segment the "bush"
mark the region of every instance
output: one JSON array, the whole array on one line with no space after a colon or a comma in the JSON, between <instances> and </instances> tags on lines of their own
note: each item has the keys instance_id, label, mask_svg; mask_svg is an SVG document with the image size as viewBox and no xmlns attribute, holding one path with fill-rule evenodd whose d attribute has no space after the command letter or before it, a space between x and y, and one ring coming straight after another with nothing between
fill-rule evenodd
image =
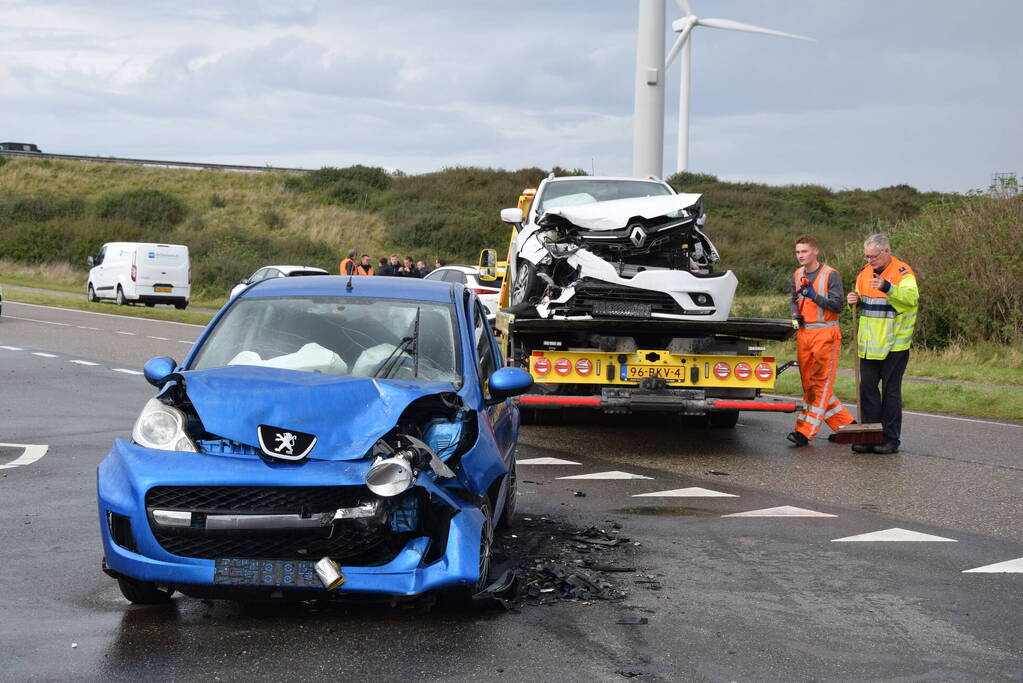
<instances>
[{"instance_id":1,"label":"bush","mask_svg":"<svg viewBox=\"0 0 1023 683\"><path fill-rule=\"evenodd\" d=\"M153 189L139 189L119 192L111 192L100 197L94 205L94 212L99 218L128 221L140 226L170 228L182 221L186 213L185 204L169 193Z\"/></svg>"},{"instance_id":2,"label":"bush","mask_svg":"<svg viewBox=\"0 0 1023 683\"><path fill-rule=\"evenodd\" d=\"M283 216L278 212L272 209L264 209L260 215L260 223L269 230L275 231L285 227L285 221Z\"/></svg>"},{"instance_id":3,"label":"bush","mask_svg":"<svg viewBox=\"0 0 1023 683\"><path fill-rule=\"evenodd\" d=\"M227 204L226 200L220 195L217 193L213 193L209 199L209 205L214 208L224 208Z\"/></svg>"},{"instance_id":4,"label":"bush","mask_svg":"<svg viewBox=\"0 0 1023 683\"><path fill-rule=\"evenodd\" d=\"M56 198L48 195L25 197L13 197L0 200L0 221L5 223L12 222L37 222L48 221L58 218L76 218L82 216L85 211L85 203L80 199L75 198L69 199Z\"/></svg>"}]
</instances>

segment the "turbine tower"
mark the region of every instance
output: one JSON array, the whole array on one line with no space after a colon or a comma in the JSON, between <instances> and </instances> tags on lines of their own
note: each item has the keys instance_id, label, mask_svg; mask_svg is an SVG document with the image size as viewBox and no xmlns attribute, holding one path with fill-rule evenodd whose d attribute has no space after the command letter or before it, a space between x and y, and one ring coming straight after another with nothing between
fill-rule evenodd
<instances>
[{"instance_id":1,"label":"turbine tower","mask_svg":"<svg viewBox=\"0 0 1023 683\"><path fill-rule=\"evenodd\" d=\"M672 28L678 35L665 60L664 66L665 72L680 52L682 56L680 94L679 99L677 171L688 170L689 116L689 105L692 69L691 60L691 32L697 26L763 34L810 41L815 39L807 37L755 26L726 19L699 18L694 15L687 0L676 0L676 4L686 15L672 23ZM639 110L639 84L637 80L637 115ZM663 111L662 109L661 135L663 141ZM640 41L645 39L641 24ZM637 65L637 78L639 73Z\"/></svg>"},{"instance_id":2,"label":"turbine tower","mask_svg":"<svg viewBox=\"0 0 1023 683\"><path fill-rule=\"evenodd\" d=\"M661 177L663 169L664 135L664 64L665 0L639 0L639 16L637 38L634 110L634 146L633 173L634 177L653 176Z\"/></svg>"}]
</instances>

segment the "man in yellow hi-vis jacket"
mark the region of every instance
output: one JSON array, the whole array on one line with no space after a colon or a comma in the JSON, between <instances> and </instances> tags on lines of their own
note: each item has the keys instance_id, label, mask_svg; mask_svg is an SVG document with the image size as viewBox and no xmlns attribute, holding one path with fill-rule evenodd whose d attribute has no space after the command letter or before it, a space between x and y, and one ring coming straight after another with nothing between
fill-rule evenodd
<instances>
[{"instance_id":1,"label":"man in yellow hi-vis jacket","mask_svg":"<svg viewBox=\"0 0 1023 683\"><path fill-rule=\"evenodd\" d=\"M908 363L910 348L918 310L919 292L915 274L908 264L891 256L888 238L882 234L874 234L865 239L863 252L866 263L856 279L855 290L849 293L847 301L860 307L858 342L861 367L860 391L863 414L859 416L862 423L882 423L885 440L883 444L856 444L852 446L854 452L897 453L900 445L902 414L901 382Z\"/></svg>"}]
</instances>

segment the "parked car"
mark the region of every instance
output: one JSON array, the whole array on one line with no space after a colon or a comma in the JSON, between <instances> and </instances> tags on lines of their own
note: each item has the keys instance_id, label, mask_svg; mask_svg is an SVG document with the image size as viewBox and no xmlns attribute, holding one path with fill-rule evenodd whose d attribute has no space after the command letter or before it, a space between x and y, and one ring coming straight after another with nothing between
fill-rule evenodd
<instances>
[{"instance_id":1,"label":"parked car","mask_svg":"<svg viewBox=\"0 0 1023 683\"><path fill-rule=\"evenodd\" d=\"M499 308L499 299L502 282L501 277L494 281L484 282L480 281L477 267L461 265L446 265L432 271L424 278L428 280L438 280L462 284L473 291L484 305L491 316L495 315Z\"/></svg>"},{"instance_id":2,"label":"parked car","mask_svg":"<svg viewBox=\"0 0 1023 683\"><path fill-rule=\"evenodd\" d=\"M91 267L88 278L87 293L88 300L112 299L119 305L142 303L151 307L158 303L172 304L178 309L186 309L190 296L190 265L188 247L183 245L143 243L113 242L103 245L97 255L88 257L88 263Z\"/></svg>"},{"instance_id":3,"label":"parked car","mask_svg":"<svg viewBox=\"0 0 1023 683\"><path fill-rule=\"evenodd\" d=\"M129 439L117 439L98 469L98 503L105 569L129 601L143 604L167 601L175 590L195 597L276 597L306 599L363 595L416 596L434 590L459 603L487 585L494 527L511 523L515 502L515 451L520 415L510 397L526 392L533 382L526 371L505 366L477 296L459 284L390 278L320 277L266 279L246 289L219 312L180 365L167 356L148 361L143 374L160 391L144 405Z\"/></svg>"},{"instance_id":4,"label":"parked car","mask_svg":"<svg viewBox=\"0 0 1023 683\"><path fill-rule=\"evenodd\" d=\"M264 280L282 277L317 275L323 275L328 274L326 270L318 268L306 266L276 265L274 266L267 266L259 269L247 278L241 279L237 285L231 290L230 297L232 298L238 294L251 284Z\"/></svg>"}]
</instances>

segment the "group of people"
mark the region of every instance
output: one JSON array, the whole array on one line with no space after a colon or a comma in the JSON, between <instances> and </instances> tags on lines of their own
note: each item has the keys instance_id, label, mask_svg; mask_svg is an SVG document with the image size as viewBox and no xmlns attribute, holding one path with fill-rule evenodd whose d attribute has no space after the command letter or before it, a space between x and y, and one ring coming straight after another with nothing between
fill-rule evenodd
<instances>
[{"instance_id":1,"label":"group of people","mask_svg":"<svg viewBox=\"0 0 1023 683\"><path fill-rule=\"evenodd\" d=\"M432 271L423 260L415 261L411 256L407 256L403 259L397 254L392 254L388 257L380 257L375 268L370 256L364 253L356 260L357 250L349 250L347 257L342 260L339 265L339 273L343 275L413 277L411 278L424 278ZM445 260L438 258L435 262L434 269L439 268L445 265Z\"/></svg>"},{"instance_id":2,"label":"group of people","mask_svg":"<svg viewBox=\"0 0 1023 683\"><path fill-rule=\"evenodd\" d=\"M799 237L795 244L795 254L800 267L794 272L791 307L793 326L797 328L797 352L802 383L804 409L798 414L794 431L786 436L797 446L806 446L815 438L823 423L836 430L855 421L833 392L841 340L839 318L845 304L859 308L857 341L860 370L861 423L881 423L884 439L880 444L858 443L851 445L856 453L897 454L900 445L902 414L901 383L907 364L918 307L919 291L915 275L908 264L892 256L888 238L882 234L872 234L865 240L863 248L864 265L857 277L854 289L845 296L841 277L836 270L820 262L816 240L810 234Z\"/></svg>"}]
</instances>

